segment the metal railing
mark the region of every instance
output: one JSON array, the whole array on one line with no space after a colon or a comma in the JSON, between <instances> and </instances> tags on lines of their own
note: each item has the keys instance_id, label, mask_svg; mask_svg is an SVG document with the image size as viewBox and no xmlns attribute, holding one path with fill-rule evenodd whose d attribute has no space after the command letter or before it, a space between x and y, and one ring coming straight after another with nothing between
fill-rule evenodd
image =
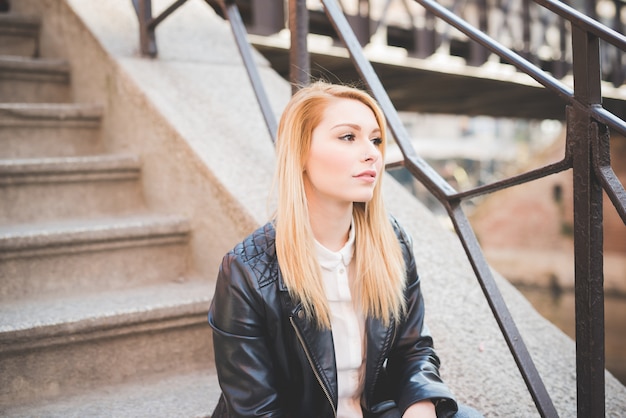
<instances>
[{"instance_id":1,"label":"metal railing","mask_svg":"<svg viewBox=\"0 0 626 418\"><path fill-rule=\"evenodd\" d=\"M492 38L499 39L502 44L558 79L562 79L572 73L571 26L567 20L534 2L523 0L439 0L439 3ZM447 54L464 58L469 65L478 66L498 57L451 26L437 24L436 17L432 11L421 8L414 0L351 0L358 3L359 13L345 15L362 46L369 43L374 35L384 28L385 44L406 49L409 56L426 58L436 53ZM248 33L263 35L274 34L285 28L284 0L236 0L237 6ZM140 41L142 54L156 57L157 51L154 35L155 28L187 0L178 0L156 17L151 16L151 0L132 0L140 19ZM618 87L626 82L626 54L621 49L604 42L601 49L602 79ZM322 8L306 11L309 32L339 38ZM605 25L620 33L625 32L623 19L625 2L621 0L613 0L612 13L606 13L601 17ZM586 16L596 16L595 0L584 2ZM222 16L226 18L220 0L204 0ZM289 20L295 17L298 12L298 8L289 11Z\"/></svg>"},{"instance_id":2,"label":"metal railing","mask_svg":"<svg viewBox=\"0 0 626 418\"><path fill-rule=\"evenodd\" d=\"M572 72L571 27L565 19L532 1L520 0L439 0L438 3L452 11L456 15L490 36L558 79L562 79ZM356 5L346 17L361 44L366 46L380 30L387 45L405 48L409 56L425 58L437 53L463 57L469 65L479 66L490 60L498 60L496 56L451 26L439 24L435 15L412 0L352 0L339 3ZM283 14L283 0L236 0L249 33L264 35L275 33L285 28L285 20ZM602 47L601 56L603 71L603 80L612 82L614 86L621 86L626 79L626 53L606 42ZM321 5L315 8L315 2L308 1L309 32L339 38ZM613 7L602 7L602 17L604 24L619 32L624 32L623 14L625 3L621 0L613 0ZM584 2L585 14L595 16L596 4L607 5L608 0L602 1L592 0ZM208 0L210 4L221 14L219 0ZM272 10L277 16L271 19L258 11Z\"/></svg>"},{"instance_id":3,"label":"metal railing","mask_svg":"<svg viewBox=\"0 0 626 418\"><path fill-rule=\"evenodd\" d=\"M507 307L461 205L464 200L542 178L569 169L573 172L574 208L577 412L580 417L605 417L603 253L602 228L602 192L606 192L622 220L626 223L626 191L611 168L610 155L610 130L626 136L626 122L602 108L600 40L612 45L622 52L626 52L626 37L560 2L553 0L532 0L537 4L568 21L571 27L572 68L574 80L573 90L519 54L504 46L433 0L417 0L426 10L464 34L479 46L509 63L530 76L566 103L567 132L564 158L560 161L516 176L461 192L455 190L414 151L411 140L390 99L362 50L363 39L356 36L348 20L335 0L322 0L325 14L347 49L356 68L385 113L389 127L404 157L403 164L445 207L468 257L485 296L541 417L558 417L557 412ZM220 2L221 14L229 20L272 138L276 131L276 122L252 57L252 48L246 38L246 30L235 0ZM306 40L309 29L309 18L305 0L289 0L289 24L292 38L291 59L291 80L294 87L309 83L309 62ZM149 0L133 0L140 20L140 36L143 54L155 56L154 27L185 1L179 0L156 19L151 17ZM214 8L216 2L205 0Z\"/></svg>"}]
</instances>

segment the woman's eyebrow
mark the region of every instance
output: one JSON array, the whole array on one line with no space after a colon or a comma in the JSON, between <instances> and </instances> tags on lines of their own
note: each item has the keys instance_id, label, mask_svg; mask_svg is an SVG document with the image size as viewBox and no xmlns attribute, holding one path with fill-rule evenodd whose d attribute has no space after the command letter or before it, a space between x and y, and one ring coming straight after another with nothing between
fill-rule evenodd
<instances>
[{"instance_id":1,"label":"woman's eyebrow","mask_svg":"<svg viewBox=\"0 0 626 418\"><path fill-rule=\"evenodd\" d=\"M361 130L361 129L360 125L356 124L348 123L340 123L335 125L331 128L345 127L349 127L356 130Z\"/></svg>"},{"instance_id":2,"label":"woman's eyebrow","mask_svg":"<svg viewBox=\"0 0 626 418\"><path fill-rule=\"evenodd\" d=\"M330 129L334 129L340 127L349 127L355 130L361 131L362 130L361 126L357 124L347 123L340 123L335 125ZM372 133L380 134L382 132L380 128L375 128L377 129L372 130L371 134Z\"/></svg>"}]
</instances>

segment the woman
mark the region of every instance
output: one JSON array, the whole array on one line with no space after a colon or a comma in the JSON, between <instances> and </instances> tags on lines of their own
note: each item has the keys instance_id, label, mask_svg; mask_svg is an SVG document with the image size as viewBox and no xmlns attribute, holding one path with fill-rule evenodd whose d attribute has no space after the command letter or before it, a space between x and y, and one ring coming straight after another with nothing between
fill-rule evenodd
<instances>
[{"instance_id":1,"label":"woman","mask_svg":"<svg viewBox=\"0 0 626 418\"><path fill-rule=\"evenodd\" d=\"M365 92L349 87L317 82L298 91L288 104L280 120L277 137L277 168L278 202L275 219L254 232L225 256L220 269L208 321L212 327L216 364L222 395L213 417L359 417L420 417L453 416L458 408L453 396L439 377L439 361L424 321L424 304L409 238L395 220L389 217L384 208L381 192L386 135L384 117L375 101Z\"/></svg>"}]
</instances>

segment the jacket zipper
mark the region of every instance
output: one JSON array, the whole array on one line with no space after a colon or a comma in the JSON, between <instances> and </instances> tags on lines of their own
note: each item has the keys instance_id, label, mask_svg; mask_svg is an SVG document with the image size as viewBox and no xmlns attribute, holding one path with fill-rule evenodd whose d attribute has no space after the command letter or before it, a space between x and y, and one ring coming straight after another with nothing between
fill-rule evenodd
<instances>
[{"instance_id":1,"label":"jacket zipper","mask_svg":"<svg viewBox=\"0 0 626 418\"><path fill-rule=\"evenodd\" d=\"M336 418L337 414L335 407L332 401L332 398L326 386L325 386L317 369L314 365L308 347L307 347L298 327L295 323L293 317L290 316L290 322L296 333L298 339L304 351L311 368L329 403L331 407L333 412L333 416Z\"/></svg>"}]
</instances>

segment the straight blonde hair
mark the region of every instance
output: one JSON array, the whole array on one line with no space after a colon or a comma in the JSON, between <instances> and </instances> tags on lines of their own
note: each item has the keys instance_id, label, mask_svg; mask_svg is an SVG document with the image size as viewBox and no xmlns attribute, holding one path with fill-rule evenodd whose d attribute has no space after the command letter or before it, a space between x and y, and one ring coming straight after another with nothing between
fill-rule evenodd
<instances>
[{"instance_id":1,"label":"straight blonde hair","mask_svg":"<svg viewBox=\"0 0 626 418\"><path fill-rule=\"evenodd\" d=\"M330 313L314 245L314 238L310 224L303 178L303 172L311 144L313 130L320 123L327 105L337 99L350 99L360 101L372 110L381 130L381 152L384 159L387 140L385 119L376 101L364 91L351 87L318 81L296 92L286 107L280 120L276 138L277 166L275 181L277 185L277 208L274 222L276 233L276 251L283 280L292 297L302 303L306 315L311 318L322 328L330 328ZM406 274L402 250L384 206L382 196L382 172L375 186L372 199L366 203L354 202L353 213L355 233L355 281L352 288L357 306L365 315L381 319L387 325L395 318L399 318L405 311L404 291Z\"/></svg>"}]
</instances>

